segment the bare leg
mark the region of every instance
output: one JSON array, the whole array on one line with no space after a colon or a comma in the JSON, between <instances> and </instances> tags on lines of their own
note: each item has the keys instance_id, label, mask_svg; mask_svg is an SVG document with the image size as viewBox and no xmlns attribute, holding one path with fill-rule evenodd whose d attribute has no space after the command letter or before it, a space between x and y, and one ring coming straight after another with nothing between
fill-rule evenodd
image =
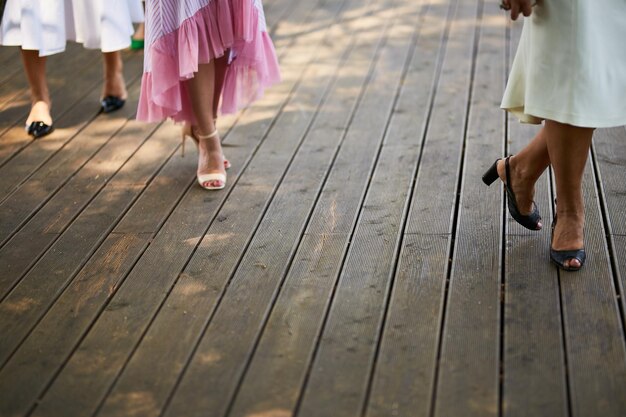
<instances>
[{"instance_id":1,"label":"bare leg","mask_svg":"<svg viewBox=\"0 0 626 417\"><path fill-rule=\"evenodd\" d=\"M516 198L518 206L522 214L530 214L533 208L532 204L534 197L535 183L550 164L550 158L547 145L546 136L546 129L544 126L537 134L530 143L510 159L510 167L511 181ZM498 172L502 181L506 180L505 167L503 160L498 165Z\"/></svg>"},{"instance_id":2,"label":"bare leg","mask_svg":"<svg viewBox=\"0 0 626 417\"><path fill-rule=\"evenodd\" d=\"M127 99L127 92L123 72L123 63L122 56L120 51L114 51L116 52L104 53L103 52L104 75L104 81L102 97L113 96L123 99Z\"/></svg>"},{"instance_id":3,"label":"bare leg","mask_svg":"<svg viewBox=\"0 0 626 417\"><path fill-rule=\"evenodd\" d=\"M584 208L584 203L582 191L582 179L592 139L593 129L571 126L552 121L546 121L545 127L548 149L555 176L558 201L557 208L557 215L558 221L553 235L552 248L556 250L573 250L583 248ZM576 267L581 266L577 259L567 262L565 266Z\"/></svg>"},{"instance_id":4,"label":"bare leg","mask_svg":"<svg viewBox=\"0 0 626 417\"><path fill-rule=\"evenodd\" d=\"M143 40L145 35L145 27L144 23L139 23L133 35L132 36L133 39L139 40Z\"/></svg>"},{"instance_id":5,"label":"bare leg","mask_svg":"<svg viewBox=\"0 0 626 417\"><path fill-rule=\"evenodd\" d=\"M206 136L215 131L214 112L215 75L216 76L214 60L209 63L199 65L198 71L192 79L186 81L188 90L197 124L194 128L194 132L198 135ZM209 139L201 139L199 142L199 149L198 174L225 173L220 138L217 136Z\"/></svg>"},{"instance_id":6,"label":"bare leg","mask_svg":"<svg viewBox=\"0 0 626 417\"><path fill-rule=\"evenodd\" d=\"M22 50L21 53L23 63L29 84L30 88L31 102L31 110L26 122L27 126L36 121L41 121L48 125L52 125L52 121L50 113L51 101L48 88L46 76L46 57L39 57L39 52L31 50Z\"/></svg>"},{"instance_id":7,"label":"bare leg","mask_svg":"<svg viewBox=\"0 0 626 417\"><path fill-rule=\"evenodd\" d=\"M228 65L228 58L227 54L222 57L218 58L214 60L215 64L215 85L213 103L213 114L215 118L217 118L219 105L221 96L223 91L225 76Z\"/></svg>"}]
</instances>

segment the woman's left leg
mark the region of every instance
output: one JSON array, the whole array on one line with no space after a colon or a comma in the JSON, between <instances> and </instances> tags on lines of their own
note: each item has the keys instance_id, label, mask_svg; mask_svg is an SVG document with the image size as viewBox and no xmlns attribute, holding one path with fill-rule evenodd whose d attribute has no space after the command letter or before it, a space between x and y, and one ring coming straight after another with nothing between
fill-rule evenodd
<instances>
[{"instance_id":1,"label":"woman's left leg","mask_svg":"<svg viewBox=\"0 0 626 417\"><path fill-rule=\"evenodd\" d=\"M555 177L558 202L556 209L558 222L555 228L551 248L557 251L576 250L583 248L584 242L584 203L582 189L582 181L592 139L594 129L578 127L547 120L545 125L547 146ZM565 268L578 268L582 266L581 262L576 258L565 262Z\"/></svg>"},{"instance_id":2,"label":"woman's left leg","mask_svg":"<svg viewBox=\"0 0 626 417\"><path fill-rule=\"evenodd\" d=\"M213 100L213 114L215 118L217 118L220 101L223 90L226 72L228 65L228 54L221 57L214 60L215 81L215 86Z\"/></svg>"},{"instance_id":3,"label":"woman's left leg","mask_svg":"<svg viewBox=\"0 0 626 417\"><path fill-rule=\"evenodd\" d=\"M46 57L39 57L39 51L33 50L22 50L21 53L23 64L30 88L31 104L31 110L26 122L27 126L34 122L42 122L48 125L52 125L52 121L50 113L51 102L46 75Z\"/></svg>"},{"instance_id":4,"label":"woman's left leg","mask_svg":"<svg viewBox=\"0 0 626 417\"><path fill-rule=\"evenodd\" d=\"M123 71L123 63L121 51L113 51L115 52L103 53L104 75L104 80L102 92L102 107L104 112L108 112L116 110L122 107L127 97L127 93Z\"/></svg>"}]
</instances>

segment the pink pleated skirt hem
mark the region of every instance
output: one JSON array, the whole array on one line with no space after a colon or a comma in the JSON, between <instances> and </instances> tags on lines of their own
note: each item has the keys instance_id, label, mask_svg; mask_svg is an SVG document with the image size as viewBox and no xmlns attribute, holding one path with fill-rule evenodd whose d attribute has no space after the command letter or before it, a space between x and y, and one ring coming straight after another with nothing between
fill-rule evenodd
<instances>
[{"instance_id":1,"label":"pink pleated skirt hem","mask_svg":"<svg viewBox=\"0 0 626 417\"><path fill-rule=\"evenodd\" d=\"M264 89L280 81L280 73L275 51L269 35L262 29L258 10L251 0L213 0L183 22L177 29L158 38L146 50L146 61L137 115L138 120L152 122L170 118L178 122L196 122L184 81L193 77L199 65L227 55L229 62L225 77L220 109L222 114L233 113L262 96Z\"/></svg>"}]
</instances>

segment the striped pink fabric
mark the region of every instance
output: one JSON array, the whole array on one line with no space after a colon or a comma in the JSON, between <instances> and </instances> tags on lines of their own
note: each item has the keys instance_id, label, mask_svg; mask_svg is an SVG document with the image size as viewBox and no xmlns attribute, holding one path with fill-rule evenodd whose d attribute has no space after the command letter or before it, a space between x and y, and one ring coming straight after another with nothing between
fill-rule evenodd
<instances>
[{"instance_id":1,"label":"striped pink fabric","mask_svg":"<svg viewBox=\"0 0 626 417\"><path fill-rule=\"evenodd\" d=\"M231 113L261 96L265 88L279 81L280 77L275 51L267 33L261 0L151 0L146 3L146 44L142 88L137 119L148 121L158 121L169 117L177 121L194 122L194 117L183 81L193 77L199 65L226 54L230 57L221 104L221 113Z\"/></svg>"}]
</instances>

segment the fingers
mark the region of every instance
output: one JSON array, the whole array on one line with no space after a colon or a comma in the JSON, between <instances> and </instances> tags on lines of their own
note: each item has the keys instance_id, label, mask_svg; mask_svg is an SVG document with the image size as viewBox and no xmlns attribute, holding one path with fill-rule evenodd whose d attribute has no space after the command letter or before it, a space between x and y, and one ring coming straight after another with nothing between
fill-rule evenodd
<instances>
[{"instance_id":1,"label":"fingers","mask_svg":"<svg viewBox=\"0 0 626 417\"><path fill-rule=\"evenodd\" d=\"M520 11L520 5L518 1L514 0L513 0L511 6L511 11L510 9L511 16L511 18L514 22L519 17Z\"/></svg>"},{"instance_id":2,"label":"fingers","mask_svg":"<svg viewBox=\"0 0 626 417\"><path fill-rule=\"evenodd\" d=\"M517 20L521 12L525 17L531 16L532 11L532 7L531 0L503 0L501 3L500 8L504 10L510 10L511 18L513 21Z\"/></svg>"}]
</instances>

